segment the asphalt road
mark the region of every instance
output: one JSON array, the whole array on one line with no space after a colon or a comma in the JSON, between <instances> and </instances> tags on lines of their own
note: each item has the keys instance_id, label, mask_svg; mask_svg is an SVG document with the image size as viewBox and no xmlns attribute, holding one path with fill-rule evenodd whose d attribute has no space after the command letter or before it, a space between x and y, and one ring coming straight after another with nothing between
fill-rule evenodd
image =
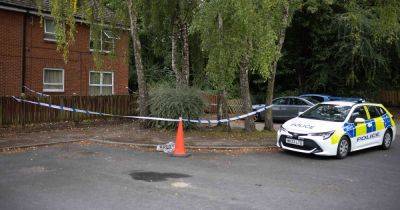
<instances>
[{"instance_id":1,"label":"asphalt road","mask_svg":"<svg viewBox=\"0 0 400 210\"><path fill-rule=\"evenodd\" d=\"M140 152L125 148L100 145L90 145L68 144L9 154L0 153L0 209L119 209L399 209L400 203L400 141L395 141L391 150L372 149L354 154L343 160L324 158L287 152L253 153L237 155L230 155L218 153L195 153L188 159L171 158L159 153Z\"/></svg>"}]
</instances>

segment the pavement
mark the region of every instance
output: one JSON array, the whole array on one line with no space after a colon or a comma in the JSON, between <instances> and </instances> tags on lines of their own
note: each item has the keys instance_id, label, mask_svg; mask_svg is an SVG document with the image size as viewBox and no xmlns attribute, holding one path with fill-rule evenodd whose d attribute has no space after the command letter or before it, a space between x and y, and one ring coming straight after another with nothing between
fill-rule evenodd
<instances>
[{"instance_id":1,"label":"pavement","mask_svg":"<svg viewBox=\"0 0 400 210\"><path fill-rule=\"evenodd\" d=\"M400 169L398 165L400 158L400 141L394 141L391 150L384 151L376 148L354 153L342 160L278 151L239 154L233 153L210 153L194 152L190 158L172 158L160 153L139 151L126 147L87 143L67 143L54 146L29 149L21 151L12 151L0 153L0 210L27 209L159 209L398 209L400 202Z\"/></svg>"},{"instance_id":2,"label":"pavement","mask_svg":"<svg viewBox=\"0 0 400 210\"><path fill-rule=\"evenodd\" d=\"M21 128L17 132L13 129L9 129L0 133L0 150L6 150L29 147L49 145L87 140L104 143L113 144L119 144L146 147L156 147L156 145L175 141L175 131L169 131L157 129L148 129L140 127L137 123L127 122L123 123L90 125L92 124L74 126L59 125L55 128L43 127L34 129L27 127L25 129ZM242 125L236 122L232 127L233 132L219 131L216 132L211 129L204 129L189 131L185 131L185 144L190 148L216 148L249 147L260 147L275 146L275 132L256 131L250 136L240 129ZM257 128L263 123L258 123Z\"/></svg>"}]
</instances>

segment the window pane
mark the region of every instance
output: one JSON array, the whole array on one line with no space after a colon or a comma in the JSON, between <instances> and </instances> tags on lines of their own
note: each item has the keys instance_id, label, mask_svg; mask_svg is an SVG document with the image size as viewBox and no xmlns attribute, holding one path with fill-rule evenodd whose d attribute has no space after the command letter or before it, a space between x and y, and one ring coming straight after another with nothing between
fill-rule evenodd
<instances>
[{"instance_id":1,"label":"window pane","mask_svg":"<svg viewBox=\"0 0 400 210\"><path fill-rule=\"evenodd\" d=\"M94 30L91 29L90 32L90 41L89 46L91 50L95 49L101 51L101 36L100 31Z\"/></svg>"},{"instance_id":2,"label":"window pane","mask_svg":"<svg viewBox=\"0 0 400 210\"><path fill-rule=\"evenodd\" d=\"M381 116L379 115L381 115L379 110L378 107L374 106L368 106L368 110L371 118L376 118Z\"/></svg>"},{"instance_id":3,"label":"window pane","mask_svg":"<svg viewBox=\"0 0 400 210\"><path fill-rule=\"evenodd\" d=\"M107 30L104 30L102 34L102 42L103 40L102 46L102 50L105 51L113 51L114 49L114 40L115 38L112 32Z\"/></svg>"},{"instance_id":4,"label":"window pane","mask_svg":"<svg viewBox=\"0 0 400 210\"><path fill-rule=\"evenodd\" d=\"M102 95L112 95L112 87L102 87Z\"/></svg>"},{"instance_id":5,"label":"window pane","mask_svg":"<svg viewBox=\"0 0 400 210\"><path fill-rule=\"evenodd\" d=\"M61 70L55 70L45 69L44 72L44 83L63 83L62 72Z\"/></svg>"},{"instance_id":6,"label":"window pane","mask_svg":"<svg viewBox=\"0 0 400 210\"><path fill-rule=\"evenodd\" d=\"M351 117L349 121L352 123L353 123L356 118L362 118L366 120L368 119L367 116L366 112L364 108L365 107L359 107L357 108L353 111L353 112Z\"/></svg>"},{"instance_id":7,"label":"window pane","mask_svg":"<svg viewBox=\"0 0 400 210\"><path fill-rule=\"evenodd\" d=\"M103 73L103 84L108 85L112 85L112 74L110 73Z\"/></svg>"},{"instance_id":8,"label":"window pane","mask_svg":"<svg viewBox=\"0 0 400 210\"><path fill-rule=\"evenodd\" d=\"M45 90L62 90L63 89L63 85L51 85L45 84L44 87Z\"/></svg>"},{"instance_id":9,"label":"window pane","mask_svg":"<svg viewBox=\"0 0 400 210\"><path fill-rule=\"evenodd\" d=\"M90 84L100 84L100 73L96 72L90 72Z\"/></svg>"},{"instance_id":10,"label":"window pane","mask_svg":"<svg viewBox=\"0 0 400 210\"><path fill-rule=\"evenodd\" d=\"M103 33L105 40L111 41L111 40L115 38L114 34L110 31L108 30L104 30Z\"/></svg>"},{"instance_id":11,"label":"window pane","mask_svg":"<svg viewBox=\"0 0 400 210\"><path fill-rule=\"evenodd\" d=\"M289 101L285 98L279 98L281 99L277 99L273 101L273 104L276 105L284 105L289 104L287 102Z\"/></svg>"},{"instance_id":12,"label":"window pane","mask_svg":"<svg viewBox=\"0 0 400 210\"><path fill-rule=\"evenodd\" d=\"M299 99L293 98L292 97L291 101L293 105L308 105L306 103Z\"/></svg>"},{"instance_id":13,"label":"window pane","mask_svg":"<svg viewBox=\"0 0 400 210\"><path fill-rule=\"evenodd\" d=\"M102 87L94 86L90 86L89 89L89 95L100 95L100 88Z\"/></svg>"},{"instance_id":14,"label":"window pane","mask_svg":"<svg viewBox=\"0 0 400 210\"><path fill-rule=\"evenodd\" d=\"M103 40L102 50L105 51L112 51L114 50L114 46L113 42L111 42L105 41Z\"/></svg>"},{"instance_id":15,"label":"window pane","mask_svg":"<svg viewBox=\"0 0 400 210\"><path fill-rule=\"evenodd\" d=\"M45 32L48 33L55 33L55 25L53 20L51 20L45 19Z\"/></svg>"}]
</instances>

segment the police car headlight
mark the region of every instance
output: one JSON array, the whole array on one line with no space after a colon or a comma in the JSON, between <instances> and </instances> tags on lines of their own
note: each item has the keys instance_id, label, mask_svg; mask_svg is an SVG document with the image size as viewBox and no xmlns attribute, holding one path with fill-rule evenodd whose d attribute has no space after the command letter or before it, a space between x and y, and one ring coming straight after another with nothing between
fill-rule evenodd
<instances>
[{"instance_id":1,"label":"police car headlight","mask_svg":"<svg viewBox=\"0 0 400 210\"><path fill-rule=\"evenodd\" d=\"M281 133L288 133L288 131L282 126L281 126L278 131Z\"/></svg>"},{"instance_id":2,"label":"police car headlight","mask_svg":"<svg viewBox=\"0 0 400 210\"><path fill-rule=\"evenodd\" d=\"M312 136L321 136L324 140L330 138L334 132L335 131L329 131L329 132L313 133L307 135Z\"/></svg>"}]
</instances>

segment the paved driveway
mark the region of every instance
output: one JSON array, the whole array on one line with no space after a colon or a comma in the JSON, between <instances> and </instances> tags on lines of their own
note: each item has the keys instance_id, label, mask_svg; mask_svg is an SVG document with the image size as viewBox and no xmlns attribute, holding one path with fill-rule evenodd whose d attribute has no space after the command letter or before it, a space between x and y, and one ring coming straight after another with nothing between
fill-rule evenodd
<instances>
[{"instance_id":1,"label":"paved driveway","mask_svg":"<svg viewBox=\"0 0 400 210\"><path fill-rule=\"evenodd\" d=\"M159 153L140 152L121 147L110 147L103 145L82 145L74 143L11 154L0 154L0 209L152 209L329 209L398 209L400 202L399 198L400 192L400 141L396 141L390 151L375 149L356 153L343 160L317 157L286 152L257 153L237 155L230 155L218 153L196 153L188 159L179 159L171 158Z\"/></svg>"}]
</instances>

